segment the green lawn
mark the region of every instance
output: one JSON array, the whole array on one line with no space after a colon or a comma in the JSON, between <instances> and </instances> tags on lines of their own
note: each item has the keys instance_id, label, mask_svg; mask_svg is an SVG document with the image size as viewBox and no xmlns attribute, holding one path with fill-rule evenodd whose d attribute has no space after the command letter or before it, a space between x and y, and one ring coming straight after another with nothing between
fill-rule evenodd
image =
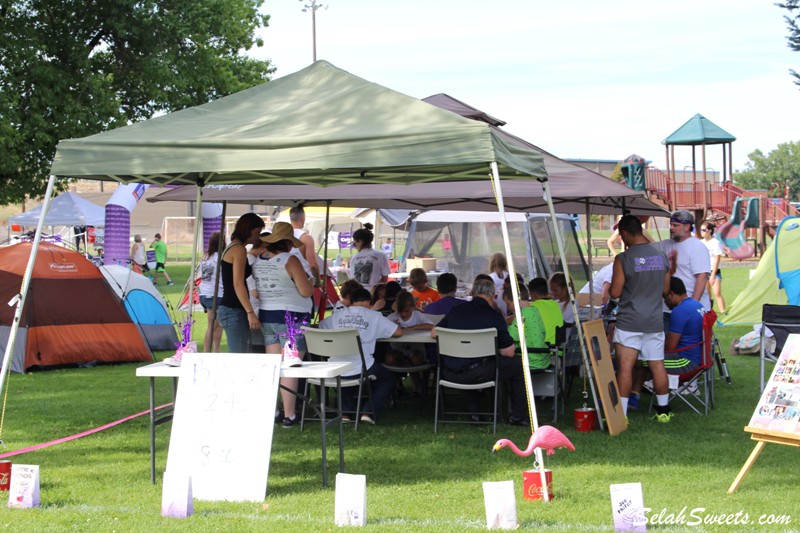
<instances>
[{"instance_id":1,"label":"green lawn","mask_svg":"<svg viewBox=\"0 0 800 533\"><path fill-rule=\"evenodd\" d=\"M746 513L752 522L747 526L657 527L657 531L797 531L800 520L796 463L798 450L785 446L768 445L734 496L725 493L754 446L743 430L758 400L758 357L727 355L734 384L717 381L717 406L708 417L699 416L676 404L676 416L668 426L651 421L644 409L630 413L630 429L613 438L602 432L577 433L569 415L557 424L577 447L575 453L561 449L545 463L554 470L555 499L547 504L521 499L521 474L533 462L504 450L492 455L491 446L501 436L526 445L529 433L525 428L500 425L496 437L485 427L446 426L433 435L433 403L404 397L385 413L378 426L345 427L347 471L367 475L368 530L453 532L485 530L482 481L515 480L519 522L528 531L612 531L609 487L611 483L642 482L646 506L664 514L703 508L699 516ZM33 510L0 509L0 529L7 531L152 531L165 529L207 531L333 531L334 488L321 489L318 426L312 425L307 431L275 429L268 492L263 503L195 502L195 514L185 521L160 517L161 483L149 483L148 418L141 417L94 435L12 458L17 463L41 465L42 508ZM147 409L147 379L133 377L136 364L38 372L10 377L2 438L11 451L84 431ZM728 268L725 272L725 292L729 302L746 285L747 269ZM158 427L158 474L165 466L170 425ZM757 523L762 515L789 515L789 525L763 526ZM748 328L719 328L723 348ZM159 403L169 402L168 383L157 383ZM580 390L572 390L568 412L581 404ZM328 452L332 471L336 470L336 446L333 438ZM176 281L189 272L184 265L169 269ZM539 405L541 423L548 419L547 404ZM167 289L170 299L178 298L178 284ZM202 315L194 331L199 338L204 327ZM271 423L272 413L264 413L264 423Z\"/></svg>"}]
</instances>

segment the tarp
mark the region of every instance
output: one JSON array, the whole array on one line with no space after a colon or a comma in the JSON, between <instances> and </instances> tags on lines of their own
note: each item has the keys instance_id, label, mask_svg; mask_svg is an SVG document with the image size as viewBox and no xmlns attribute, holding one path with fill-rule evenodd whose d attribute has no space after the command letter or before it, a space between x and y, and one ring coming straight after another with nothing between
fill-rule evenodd
<instances>
[{"instance_id":1,"label":"tarp","mask_svg":"<svg viewBox=\"0 0 800 533\"><path fill-rule=\"evenodd\" d=\"M101 227L105 225L105 209L87 200L72 192L65 192L53 199L44 222L44 226L90 226ZM42 205L33 209L9 218L9 224L18 224L24 226L36 226L41 216Z\"/></svg>"},{"instance_id":2,"label":"tarp","mask_svg":"<svg viewBox=\"0 0 800 533\"><path fill-rule=\"evenodd\" d=\"M501 139L486 123L476 122L353 75L324 61L318 61L303 70L211 102L88 137L59 141L51 174L81 178L173 184L197 184L199 177L207 183L308 183L323 186L345 183L408 183L445 180L486 179L489 162L497 162L502 179L546 178L542 155Z\"/></svg>"},{"instance_id":3,"label":"tarp","mask_svg":"<svg viewBox=\"0 0 800 533\"><path fill-rule=\"evenodd\" d=\"M139 332L124 309L122 304L105 281L98 268L79 253L50 243L40 243L30 287L23 305L23 312L11 362L11 370L24 373L29 368L80 364L94 362L116 362L151 361L152 357ZM32 243L21 243L0 249L0 300L7 302L20 292L21 279L31 253ZM5 350L15 308L0 304L0 347Z\"/></svg>"},{"instance_id":4,"label":"tarp","mask_svg":"<svg viewBox=\"0 0 800 533\"><path fill-rule=\"evenodd\" d=\"M117 265L109 265L100 267L101 272L112 289L122 301L128 314L139 329L141 334L151 351L174 350L178 344L178 338L174 324L169 314L166 301L147 277L133 271L128 267Z\"/></svg>"},{"instance_id":5,"label":"tarp","mask_svg":"<svg viewBox=\"0 0 800 533\"><path fill-rule=\"evenodd\" d=\"M800 221L800 217L786 217L779 227L776 236L764 252L753 275L746 288L740 293L729 307L727 312L719 317L718 323L722 325L753 324L760 323L762 318L762 306L766 304L787 305L788 300L786 291L781 285L776 266L776 255L786 262L781 263L781 269L800 269L800 227L796 224Z\"/></svg>"}]
</instances>

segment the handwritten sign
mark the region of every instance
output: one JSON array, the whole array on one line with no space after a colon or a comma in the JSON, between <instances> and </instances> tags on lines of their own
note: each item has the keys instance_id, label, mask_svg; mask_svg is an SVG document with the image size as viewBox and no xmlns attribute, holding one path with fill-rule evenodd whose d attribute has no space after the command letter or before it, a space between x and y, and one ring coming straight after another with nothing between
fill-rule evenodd
<instances>
[{"instance_id":1,"label":"handwritten sign","mask_svg":"<svg viewBox=\"0 0 800 533\"><path fill-rule=\"evenodd\" d=\"M167 471L171 473L184 472L190 479L193 497L202 500L263 501L266 493L273 429L273 421L279 384L280 354L225 354L198 353L183 355L167 462Z\"/></svg>"},{"instance_id":2,"label":"handwritten sign","mask_svg":"<svg viewBox=\"0 0 800 533\"><path fill-rule=\"evenodd\" d=\"M611 484L610 489L614 527L615 531L627 531L642 532L646 531L647 520L646 520L642 489L641 483L626 483L622 484Z\"/></svg>"}]
</instances>

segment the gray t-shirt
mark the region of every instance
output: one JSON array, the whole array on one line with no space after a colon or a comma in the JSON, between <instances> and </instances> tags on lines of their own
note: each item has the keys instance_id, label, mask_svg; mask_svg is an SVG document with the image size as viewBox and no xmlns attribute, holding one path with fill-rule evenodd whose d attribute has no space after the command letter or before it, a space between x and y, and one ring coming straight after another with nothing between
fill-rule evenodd
<instances>
[{"instance_id":1,"label":"gray t-shirt","mask_svg":"<svg viewBox=\"0 0 800 533\"><path fill-rule=\"evenodd\" d=\"M651 244L643 243L630 246L626 251L618 255L625 276L625 280L619 303L616 326L625 331L646 333L663 331L662 302L665 276L669 269L669 265L666 255Z\"/></svg>"}]
</instances>

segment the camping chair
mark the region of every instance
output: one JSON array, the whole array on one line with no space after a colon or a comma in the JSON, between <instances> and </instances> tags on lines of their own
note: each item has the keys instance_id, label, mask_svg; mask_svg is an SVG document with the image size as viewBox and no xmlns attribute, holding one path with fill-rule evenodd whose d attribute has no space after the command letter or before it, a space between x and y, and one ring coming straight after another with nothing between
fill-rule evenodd
<instances>
[{"instance_id":1,"label":"camping chair","mask_svg":"<svg viewBox=\"0 0 800 533\"><path fill-rule=\"evenodd\" d=\"M527 348L528 353L550 353L550 365L544 369L531 369L531 381L534 395L538 397L553 398L553 424L558 421L559 403L564 403L565 379L565 352L567 327L557 327L555 343L545 348Z\"/></svg>"},{"instance_id":2,"label":"camping chair","mask_svg":"<svg viewBox=\"0 0 800 533\"><path fill-rule=\"evenodd\" d=\"M309 354L315 355L323 359L336 357L338 361L349 359L361 363L361 370L359 375L341 379L341 388L358 387L356 402L355 423L355 428L357 432L360 419L362 402L365 390L368 400L372 400L371 380L367 371L358 329L331 329L303 328ZM306 398L310 397L310 385L318 387L319 394L327 394L327 389L336 387L336 383L331 380L325 382L325 390L321 390L321 380L309 377L306 381L304 394ZM305 417L306 403L304 401L301 413L300 427L302 431L307 420L319 420L319 417ZM373 413L373 417L377 422L377 415Z\"/></svg>"},{"instance_id":3,"label":"camping chair","mask_svg":"<svg viewBox=\"0 0 800 533\"><path fill-rule=\"evenodd\" d=\"M428 348L433 344L420 343L420 347L424 350L427 361L419 365L408 366L392 365L381 363L386 369L398 375L398 379L402 379L406 374L421 373L421 379L425 380L424 386L427 392L427 383L429 376L427 372L435 366L428 356ZM443 314L431 314L425 313L425 315L435 326L445 315ZM394 339L402 343L402 337Z\"/></svg>"},{"instance_id":4,"label":"camping chair","mask_svg":"<svg viewBox=\"0 0 800 533\"><path fill-rule=\"evenodd\" d=\"M499 390L499 357L496 340L497 332L496 328L490 328L474 330L462 330L436 327L437 343L439 354L439 362L436 374L436 400L434 433L438 433L438 427L440 416L453 415L472 415L485 416L490 415L494 434L496 432ZM479 359L493 356L495 360L495 371L493 380L478 383L466 384L449 381L442 378L442 360L444 356L466 359ZM464 391L476 391L494 388L492 413L473 413L465 411L446 411L444 388L449 388ZM442 418L442 422L478 424L487 422L468 420L460 420L455 418L447 419Z\"/></svg>"},{"instance_id":5,"label":"camping chair","mask_svg":"<svg viewBox=\"0 0 800 533\"><path fill-rule=\"evenodd\" d=\"M702 349L701 365L694 370L678 375L678 388L670 390L668 403L678 397L699 415L703 409L703 414L707 416L709 407L714 407L714 374L715 360L712 353L713 343L713 326L717 318L716 313L712 310L703 314L703 337L700 342L672 351L665 351L665 353L679 353L701 345ZM655 399L655 394L651 395L650 410L652 410Z\"/></svg>"},{"instance_id":6,"label":"camping chair","mask_svg":"<svg viewBox=\"0 0 800 533\"><path fill-rule=\"evenodd\" d=\"M765 385L765 361L776 363L787 337L791 333L800 333L800 306L792 305L784 305L764 304L762 308L762 321L760 351L760 392L763 392ZM774 353L770 354L765 347L767 326L774 335L776 342Z\"/></svg>"}]
</instances>

